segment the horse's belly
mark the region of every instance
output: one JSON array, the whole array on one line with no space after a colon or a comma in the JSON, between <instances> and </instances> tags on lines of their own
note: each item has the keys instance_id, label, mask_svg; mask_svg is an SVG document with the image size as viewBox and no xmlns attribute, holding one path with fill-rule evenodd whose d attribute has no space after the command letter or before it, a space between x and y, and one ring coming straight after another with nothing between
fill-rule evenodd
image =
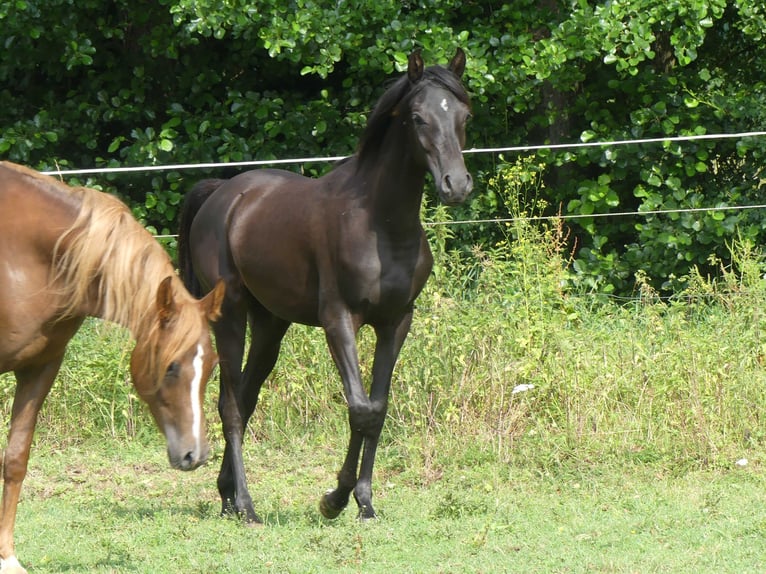
<instances>
[{"instance_id":1,"label":"horse's belly","mask_svg":"<svg viewBox=\"0 0 766 574\"><path fill-rule=\"evenodd\" d=\"M287 321L310 325L319 325L318 290L315 282L303 272L293 269L288 273L278 270L271 272L269 266L265 265L257 269L255 273L243 274L243 279L248 290L259 303L271 313Z\"/></svg>"}]
</instances>

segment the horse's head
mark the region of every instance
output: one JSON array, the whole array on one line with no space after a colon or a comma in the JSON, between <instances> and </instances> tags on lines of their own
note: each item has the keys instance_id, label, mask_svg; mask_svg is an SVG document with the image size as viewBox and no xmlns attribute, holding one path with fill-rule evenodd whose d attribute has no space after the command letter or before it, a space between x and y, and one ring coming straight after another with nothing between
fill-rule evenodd
<instances>
[{"instance_id":1,"label":"horse's head","mask_svg":"<svg viewBox=\"0 0 766 574\"><path fill-rule=\"evenodd\" d=\"M206 462L209 451L202 405L207 381L218 360L210 339L208 321L218 319L224 288L221 282L203 299L198 301L185 292L176 277L166 277L157 290L156 315L146 320L151 322L137 338L137 343L131 357L131 372L134 385L142 399L146 401L157 424L166 438L168 455L171 466L181 470L192 470ZM180 286L174 291L174 281Z\"/></svg>"},{"instance_id":2,"label":"horse's head","mask_svg":"<svg viewBox=\"0 0 766 574\"><path fill-rule=\"evenodd\" d=\"M419 144L423 160L434 179L440 199L444 204L451 205L463 203L473 188L472 178L466 169L461 149L465 144L465 124L470 115L470 106L468 96L460 80L465 68L466 60L464 52L459 48L447 68L436 66L425 69L419 50L410 55L407 74L412 90L409 100L409 117L403 119L411 128Z\"/></svg>"}]
</instances>

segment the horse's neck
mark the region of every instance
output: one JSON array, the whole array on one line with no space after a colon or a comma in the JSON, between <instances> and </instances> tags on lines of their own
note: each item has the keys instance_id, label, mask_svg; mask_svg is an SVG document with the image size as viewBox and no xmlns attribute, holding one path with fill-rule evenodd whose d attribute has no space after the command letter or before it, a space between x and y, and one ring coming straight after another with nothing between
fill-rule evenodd
<instances>
[{"instance_id":1,"label":"horse's neck","mask_svg":"<svg viewBox=\"0 0 766 574\"><path fill-rule=\"evenodd\" d=\"M142 293L135 298L119 301L120 294L114 291L115 285L104 284L97 280L91 286L92 295L86 303L86 314L94 317L120 325L129 331L135 340L140 338L148 328L154 307L148 303ZM142 290L149 290L150 286L144 286Z\"/></svg>"},{"instance_id":2,"label":"horse's neck","mask_svg":"<svg viewBox=\"0 0 766 574\"><path fill-rule=\"evenodd\" d=\"M160 262L151 262L147 259L143 261L147 266L145 273L135 270L120 280L112 270L106 270L106 274L95 277L88 289L90 294L86 303L89 307L87 314L108 321L118 324L127 329L137 341L153 330L157 317L157 295L161 279L175 274L171 265Z\"/></svg>"},{"instance_id":3,"label":"horse's neck","mask_svg":"<svg viewBox=\"0 0 766 574\"><path fill-rule=\"evenodd\" d=\"M420 211L425 182L426 169L413 161L413 154L408 152L404 142L400 140L388 144L375 161L368 161L369 174L366 179L373 218L380 227L389 229L397 234L410 233L421 234Z\"/></svg>"}]
</instances>

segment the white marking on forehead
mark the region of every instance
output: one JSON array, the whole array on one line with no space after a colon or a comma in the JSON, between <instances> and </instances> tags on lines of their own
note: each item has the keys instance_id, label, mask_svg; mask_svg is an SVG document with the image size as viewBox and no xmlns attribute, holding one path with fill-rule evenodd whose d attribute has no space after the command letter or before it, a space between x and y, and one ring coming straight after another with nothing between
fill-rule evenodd
<instances>
[{"instance_id":1,"label":"white marking on forehead","mask_svg":"<svg viewBox=\"0 0 766 574\"><path fill-rule=\"evenodd\" d=\"M449 111L449 108L446 97L440 102L440 106L445 112Z\"/></svg>"},{"instance_id":2,"label":"white marking on forehead","mask_svg":"<svg viewBox=\"0 0 766 574\"><path fill-rule=\"evenodd\" d=\"M199 452L201 437L202 410L201 406L200 387L202 381L204 352L202 345L198 343L197 352L192 363L194 374L191 384L191 402L193 421L193 433Z\"/></svg>"}]
</instances>

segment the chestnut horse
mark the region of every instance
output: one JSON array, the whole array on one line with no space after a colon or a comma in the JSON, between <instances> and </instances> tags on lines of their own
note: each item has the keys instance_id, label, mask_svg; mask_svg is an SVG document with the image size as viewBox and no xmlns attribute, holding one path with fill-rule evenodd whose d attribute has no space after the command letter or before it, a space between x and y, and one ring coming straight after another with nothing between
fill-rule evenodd
<instances>
[{"instance_id":1,"label":"chestnut horse","mask_svg":"<svg viewBox=\"0 0 766 574\"><path fill-rule=\"evenodd\" d=\"M370 116L357 153L320 178L310 179L290 172L268 169L248 171L229 180L204 180L189 192L182 208L179 253L181 273L190 292L201 294L222 278L226 285L221 318L213 327L221 360L221 390L219 406L227 445L218 482L224 513L235 512L251 522L260 522L247 489L242 454L243 431L254 410L262 384L275 365L283 336L292 322L322 327L342 380L349 413L350 441L335 489L323 495L319 508L325 517L334 518L344 509L353 491L362 519L375 517L372 501L372 473L377 446L386 414L392 371L411 323L414 302L430 274L433 261L419 216L426 174L431 172L442 203L456 204L464 201L472 189L472 178L466 170L462 154L470 101L460 79L465 67L465 54L459 49L448 67L435 66L425 69L419 53L410 55L407 73L386 90ZM356 342L357 331L365 324L373 326L376 340L372 380L367 394L360 371ZM244 374L241 370L247 323L252 333Z\"/></svg>"},{"instance_id":2,"label":"chestnut horse","mask_svg":"<svg viewBox=\"0 0 766 574\"><path fill-rule=\"evenodd\" d=\"M217 286L205 300L198 301L189 294L177 276L168 255L119 200L107 194L84 188L73 188L40 173L8 162L0 162L0 372L13 371L17 382L8 438L2 466L3 486L0 521L0 573L24 573L15 555L13 532L22 482L25 478L33 434L38 413L60 367L68 343L87 316L99 317L128 327L137 342L129 361L133 383L165 437L171 467L190 471L205 462L208 455L205 422L201 406L207 381L218 359L210 340L208 321L218 318L224 285Z\"/></svg>"}]
</instances>

